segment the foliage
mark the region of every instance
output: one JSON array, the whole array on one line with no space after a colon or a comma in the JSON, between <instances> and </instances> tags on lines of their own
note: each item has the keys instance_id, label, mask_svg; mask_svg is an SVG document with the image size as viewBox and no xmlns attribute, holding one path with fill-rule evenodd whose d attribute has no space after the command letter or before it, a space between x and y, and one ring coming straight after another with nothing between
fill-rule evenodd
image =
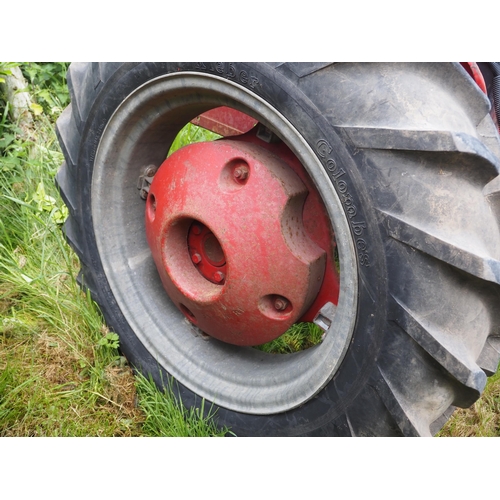
<instances>
[{"instance_id":1,"label":"foliage","mask_svg":"<svg viewBox=\"0 0 500 500\"><path fill-rule=\"evenodd\" d=\"M186 409L178 399L173 396L175 382L171 381L165 385L163 392L158 391L153 380L139 373L136 377L136 385L139 398L139 405L143 410L146 416L142 428L143 434L151 436L191 437L210 436L224 436L230 432L226 428L218 429L214 421L215 413L212 408L205 408L205 403L202 399L201 408L194 408Z\"/></svg>"},{"instance_id":2,"label":"foliage","mask_svg":"<svg viewBox=\"0 0 500 500\"><path fill-rule=\"evenodd\" d=\"M131 371L115 365L119 352L109 344L99 349L99 342L106 334L99 310L88 295L82 293L76 281L78 261L64 240L60 227L67 212L54 184L54 176L63 160L53 129L54 116L41 115L35 119L36 136L34 140L22 139L16 124L11 122L5 109L2 118L0 136L2 140L0 180L0 436L24 436L137 435L140 431L141 413L125 390L127 383L133 387Z\"/></svg>"},{"instance_id":3,"label":"foliage","mask_svg":"<svg viewBox=\"0 0 500 500\"><path fill-rule=\"evenodd\" d=\"M66 73L70 63L62 62L40 63L33 62L31 63L22 63L21 68L24 75L30 84L28 90L35 100L33 108L35 115L43 113L56 119L69 103L69 95L66 82Z\"/></svg>"},{"instance_id":4,"label":"foliage","mask_svg":"<svg viewBox=\"0 0 500 500\"><path fill-rule=\"evenodd\" d=\"M256 347L259 350L275 354L284 354L296 352L307 349L320 343L324 334L323 330L313 323L296 323L289 328L283 335L272 341Z\"/></svg>"},{"instance_id":5,"label":"foliage","mask_svg":"<svg viewBox=\"0 0 500 500\"><path fill-rule=\"evenodd\" d=\"M17 63L13 62L0 62L0 83L4 83L5 81L5 77L6 75L10 75L11 73L10 69L17 66ZM5 101L2 103L1 99L0 101L0 105L5 103Z\"/></svg>"},{"instance_id":6,"label":"foliage","mask_svg":"<svg viewBox=\"0 0 500 500\"><path fill-rule=\"evenodd\" d=\"M215 133L197 126L191 123L187 123L181 130L176 137L171 146L168 155L169 156L176 151L182 147L186 145L206 141L211 141L222 137Z\"/></svg>"},{"instance_id":7,"label":"foliage","mask_svg":"<svg viewBox=\"0 0 500 500\"><path fill-rule=\"evenodd\" d=\"M500 370L495 375L489 379L487 385L481 398L471 407L467 409L458 409L450 420L445 425L438 435L444 437L496 437L500 436Z\"/></svg>"},{"instance_id":8,"label":"foliage","mask_svg":"<svg viewBox=\"0 0 500 500\"><path fill-rule=\"evenodd\" d=\"M17 124L10 120L5 98L0 121L0 436L125 436L162 435L163 428L147 424L143 430L144 421L151 422L149 398L155 398L156 405L172 407L167 418L175 419L177 426L184 417L190 428L199 427L195 435L211 435L215 427L201 416L191 415L170 399L172 395L158 391L155 386L142 381L140 385L141 393L139 397L134 376L124 357L119 355L119 335L108 330L98 308L88 293L83 293L77 282L79 261L64 239L61 226L68 213L54 183L54 177L63 159L54 131L54 123L62 109L69 101L68 92L62 78L67 63L27 63L20 67L30 82L29 87L43 111L34 117L34 134L30 140L23 139ZM5 74L11 66L2 63L1 70Z\"/></svg>"},{"instance_id":9,"label":"foliage","mask_svg":"<svg viewBox=\"0 0 500 500\"><path fill-rule=\"evenodd\" d=\"M115 333L110 333L112 332L108 333L102 338L98 341L97 345L103 347L105 347L113 349L118 349L119 345L119 336Z\"/></svg>"}]
</instances>

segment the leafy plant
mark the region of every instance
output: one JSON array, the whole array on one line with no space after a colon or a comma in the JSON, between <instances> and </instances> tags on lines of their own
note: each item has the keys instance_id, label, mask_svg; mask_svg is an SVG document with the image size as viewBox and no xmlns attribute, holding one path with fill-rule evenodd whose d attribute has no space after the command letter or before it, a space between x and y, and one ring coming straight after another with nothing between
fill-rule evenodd
<instances>
[{"instance_id":1,"label":"leafy plant","mask_svg":"<svg viewBox=\"0 0 500 500\"><path fill-rule=\"evenodd\" d=\"M36 191L30 200L35 202L38 212L44 211L49 212L50 217L55 223L60 224L64 223L68 215L68 209L61 201L57 203L56 199L46 193L43 181L38 184Z\"/></svg>"},{"instance_id":2,"label":"leafy plant","mask_svg":"<svg viewBox=\"0 0 500 500\"><path fill-rule=\"evenodd\" d=\"M276 354L286 354L296 352L307 349L318 344L322 341L324 333L323 330L313 323L296 323L289 328L283 335L274 340L256 347L256 349L266 352Z\"/></svg>"},{"instance_id":3,"label":"leafy plant","mask_svg":"<svg viewBox=\"0 0 500 500\"><path fill-rule=\"evenodd\" d=\"M5 83L5 76L10 75L11 75L11 68L16 67L18 64L14 62L0 62L0 83Z\"/></svg>"},{"instance_id":4,"label":"leafy plant","mask_svg":"<svg viewBox=\"0 0 500 500\"><path fill-rule=\"evenodd\" d=\"M176 137L171 146L168 155L169 156L174 152L183 147L190 144L207 141L212 141L222 137L222 136L193 124L188 122L181 130Z\"/></svg>"},{"instance_id":5,"label":"leafy plant","mask_svg":"<svg viewBox=\"0 0 500 500\"><path fill-rule=\"evenodd\" d=\"M16 134L19 134L19 129L13 124L9 122L9 104L4 102L4 110L0 118L0 155L5 157L5 152L8 151L9 146L13 143L16 138ZM2 170L4 170L4 166L1 166Z\"/></svg>"},{"instance_id":6,"label":"leafy plant","mask_svg":"<svg viewBox=\"0 0 500 500\"><path fill-rule=\"evenodd\" d=\"M119 347L119 336L115 333L107 333L105 336L98 341L97 345L104 347L106 347L112 349L118 349Z\"/></svg>"},{"instance_id":7,"label":"leafy plant","mask_svg":"<svg viewBox=\"0 0 500 500\"><path fill-rule=\"evenodd\" d=\"M52 117L57 117L69 103L69 95L66 82L66 73L70 63L62 62L42 63L33 62L29 63L23 63L21 66L22 72L30 83L30 91L36 101L32 107L36 116L43 112Z\"/></svg>"}]
</instances>

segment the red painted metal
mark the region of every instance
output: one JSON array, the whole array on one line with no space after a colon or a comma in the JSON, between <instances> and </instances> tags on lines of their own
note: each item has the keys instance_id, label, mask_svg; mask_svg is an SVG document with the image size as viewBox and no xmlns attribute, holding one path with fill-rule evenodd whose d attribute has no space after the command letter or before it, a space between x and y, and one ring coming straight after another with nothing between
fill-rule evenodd
<instances>
[{"instance_id":1,"label":"red painted metal","mask_svg":"<svg viewBox=\"0 0 500 500\"><path fill-rule=\"evenodd\" d=\"M189 229L187 243L192 262L195 264L200 274L210 281L221 285L224 283L224 279L226 272L226 259L221 246L216 237L208 227L199 222L194 222Z\"/></svg>"},{"instance_id":2,"label":"red painted metal","mask_svg":"<svg viewBox=\"0 0 500 500\"><path fill-rule=\"evenodd\" d=\"M340 281L335 258L335 238L327 211L310 177L292 151L281 141L268 143L261 140L257 137L257 128L246 134L232 138L233 141L252 143L257 144L284 160L295 172L306 186L309 194L306 199L302 216L305 230L308 236L321 248L325 250L327 260L324 278L320 289L315 299L309 308L298 321L311 323L319 311L328 301L338 305Z\"/></svg>"},{"instance_id":3,"label":"red painted metal","mask_svg":"<svg viewBox=\"0 0 500 500\"><path fill-rule=\"evenodd\" d=\"M223 106L208 111L197 117L190 122L194 124L226 137L242 134L247 132L257 124L257 120L241 112L231 108Z\"/></svg>"},{"instance_id":4,"label":"red painted metal","mask_svg":"<svg viewBox=\"0 0 500 500\"><path fill-rule=\"evenodd\" d=\"M480 69L476 62L461 62L461 64L464 68L474 80L481 90L487 95L486 84L484 78Z\"/></svg>"},{"instance_id":5,"label":"red painted metal","mask_svg":"<svg viewBox=\"0 0 500 500\"><path fill-rule=\"evenodd\" d=\"M321 203L317 211L319 198L306 173L297 174L296 170L304 170L286 146L267 145L258 140L252 131L244 140L225 140L188 146L171 155L158 170L151 185L146 207L146 235L163 284L169 296L186 317L206 333L226 342L239 345L258 345L276 338L303 316L317 300L318 294L331 272L334 244L326 211ZM334 292L322 296L320 307L328 300L338 302L338 277L335 270ZM263 147L268 149L281 148L284 157L280 158ZM212 267L204 269L199 267L205 258ZM292 167L289 162L299 164Z\"/></svg>"}]
</instances>

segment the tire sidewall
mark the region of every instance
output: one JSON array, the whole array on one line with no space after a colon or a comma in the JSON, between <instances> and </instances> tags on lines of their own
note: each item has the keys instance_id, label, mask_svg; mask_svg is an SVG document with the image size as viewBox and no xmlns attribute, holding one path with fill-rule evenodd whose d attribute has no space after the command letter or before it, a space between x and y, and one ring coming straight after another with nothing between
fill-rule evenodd
<instances>
[{"instance_id":1,"label":"tire sidewall","mask_svg":"<svg viewBox=\"0 0 500 500\"><path fill-rule=\"evenodd\" d=\"M165 383L169 375L143 346L123 316L110 288L99 257L93 226L91 203L92 174L100 140L107 124L115 111L126 98L139 87L152 79L180 71L211 74L230 80L263 99L287 118L301 134L312 149L323 166L341 202L349 225L356 254L359 288L357 317L349 349L339 369L329 383L313 398L300 407L283 413L270 416L242 414L216 406L219 424L229 426L236 435L303 435L330 428L331 432L339 434L348 433L346 420L343 416L351 403L366 385L374 369L387 320L387 281L385 256L380 229L369 195L369 189L363 181L356 159L356 152L337 132L320 110L326 109L333 92L324 92L320 95L310 95L306 78L301 81L292 74L283 74L265 64L229 63L143 63L125 65L104 83L93 103L83 128L79 157L78 184L82 192L80 212L85 233L85 248L98 292L97 300L108 324L121 335L121 349L132 365L153 376L157 383ZM176 381L177 391L185 406L200 406L201 398Z\"/></svg>"}]
</instances>

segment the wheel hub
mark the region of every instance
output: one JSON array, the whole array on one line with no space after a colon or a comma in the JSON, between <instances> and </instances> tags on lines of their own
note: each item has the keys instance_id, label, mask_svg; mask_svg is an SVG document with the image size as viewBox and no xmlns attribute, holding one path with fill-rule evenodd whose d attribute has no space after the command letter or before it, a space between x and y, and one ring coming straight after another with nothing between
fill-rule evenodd
<instances>
[{"instance_id":1,"label":"wheel hub","mask_svg":"<svg viewBox=\"0 0 500 500\"><path fill-rule=\"evenodd\" d=\"M192 262L195 264L200 274L208 280L219 285L223 285L225 281L226 267L226 259L221 244L209 228L200 222L194 222L189 229L188 234L188 247Z\"/></svg>"},{"instance_id":2,"label":"wheel hub","mask_svg":"<svg viewBox=\"0 0 500 500\"><path fill-rule=\"evenodd\" d=\"M222 140L214 142L194 144L181 149L162 164L152 182L146 206L146 235L165 290L184 315L204 332L220 340L237 345L258 345L278 337L305 313L320 290L325 272L326 254L305 232L302 215L308 189L289 165L268 151L254 144Z\"/></svg>"}]
</instances>

